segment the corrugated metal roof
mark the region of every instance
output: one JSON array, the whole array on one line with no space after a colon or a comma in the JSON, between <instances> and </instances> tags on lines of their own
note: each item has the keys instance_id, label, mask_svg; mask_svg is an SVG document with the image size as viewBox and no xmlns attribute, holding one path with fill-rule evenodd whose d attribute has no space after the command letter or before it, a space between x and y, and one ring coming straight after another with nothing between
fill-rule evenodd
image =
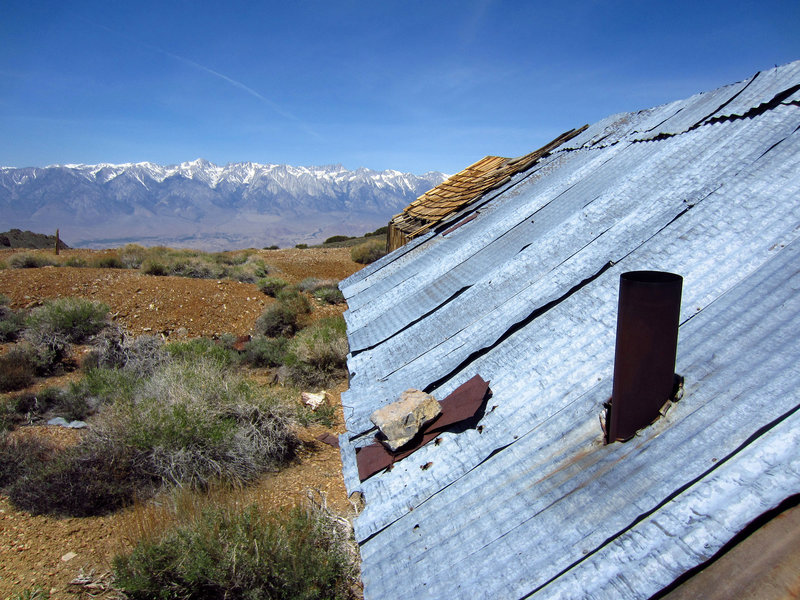
<instances>
[{"instance_id":1,"label":"corrugated metal roof","mask_svg":"<svg viewBox=\"0 0 800 600\"><path fill-rule=\"evenodd\" d=\"M606 118L446 222L448 227L467 216L475 217L443 237L445 224L341 283L348 302L350 390L342 395L348 432L340 438L347 490L363 492L367 505L356 521L366 598L425 597L513 598L538 597L636 598L649 596L712 555L751 520L800 489L800 421L800 270L800 62L761 73L747 81L649 110ZM677 369L686 379L686 395L665 417L624 444L603 445L599 416L611 392L618 278L621 272L644 269L672 271L685 277ZM359 483L354 448L371 441L369 414L410 386L427 390L440 399L476 373L490 381L493 394L479 430L446 434L387 471Z\"/></svg>"}]
</instances>

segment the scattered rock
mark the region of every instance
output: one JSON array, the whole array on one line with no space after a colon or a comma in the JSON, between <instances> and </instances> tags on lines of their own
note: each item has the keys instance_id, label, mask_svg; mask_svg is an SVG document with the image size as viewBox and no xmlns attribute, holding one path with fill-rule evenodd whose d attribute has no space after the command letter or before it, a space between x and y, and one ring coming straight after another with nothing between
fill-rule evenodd
<instances>
[{"instance_id":1,"label":"scattered rock","mask_svg":"<svg viewBox=\"0 0 800 600\"><path fill-rule=\"evenodd\" d=\"M422 426L434 419L441 413L440 405L431 395L416 389L409 389L402 393L399 400L381 408L372 413L370 420L377 426L387 439L382 441L390 450L394 451L410 441L418 432Z\"/></svg>"},{"instance_id":2,"label":"scattered rock","mask_svg":"<svg viewBox=\"0 0 800 600\"><path fill-rule=\"evenodd\" d=\"M68 562L73 559L77 556L77 553L73 552L68 552L61 557L62 562Z\"/></svg>"},{"instance_id":3,"label":"scattered rock","mask_svg":"<svg viewBox=\"0 0 800 600\"><path fill-rule=\"evenodd\" d=\"M327 399L327 394L325 390L323 390L316 394L307 392L302 392L301 397L303 403L311 408L312 411L315 410L324 403Z\"/></svg>"},{"instance_id":4,"label":"scattered rock","mask_svg":"<svg viewBox=\"0 0 800 600\"><path fill-rule=\"evenodd\" d=\"M79 429L87 427L87 423L79 420L75 420L68 422L62 417L56 417L47 421L47 425L57 426L74 429Z\"/></svg>"}]
</instances>

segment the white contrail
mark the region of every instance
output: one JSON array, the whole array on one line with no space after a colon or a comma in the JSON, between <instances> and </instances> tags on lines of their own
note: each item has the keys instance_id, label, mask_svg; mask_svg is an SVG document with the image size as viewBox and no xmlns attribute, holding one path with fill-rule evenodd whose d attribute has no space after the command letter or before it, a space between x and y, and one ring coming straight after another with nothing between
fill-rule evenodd
<instances>
[{"instance_id":1,"label":"white contrail","mask_svg":"<svg viewBox=\"0 0 800 600\"><path fill-rule=\"evenodd\" d=\"M153 45L134 38L126 34L110 28L101 24L83 19L89 23L128 40L134 43L169 57L220 79L258 99L271 108L274 112L287 119L296 122L304 130L311 135L318 138L322 137L300 118L285 110L279 105L264 96L252 88L243 83L187 58L173 53Z\"/></svg>"}]
</instances>

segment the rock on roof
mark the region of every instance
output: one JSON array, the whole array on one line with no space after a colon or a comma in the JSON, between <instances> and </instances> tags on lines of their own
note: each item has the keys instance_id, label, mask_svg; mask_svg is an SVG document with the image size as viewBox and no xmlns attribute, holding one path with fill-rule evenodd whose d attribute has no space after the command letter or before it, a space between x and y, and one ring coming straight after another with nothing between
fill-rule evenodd
<instances>
[{"instance_id":1,"label":"rock on roof","mask_svg":"<svg viewBox=\"0 0 800 600\"><path fill-rule=\"evenodd\" d=\"M362 492L366 503L355 523L366 598L643 598L658 592L685 572L710 558L749 523L800 490L800 92L800 62L757 73L747 80L647 110L611 116L591 126L397 250L341 283L347 301L350 389L342 396L348 433L339 437L347 490ZM625 271L666 270L684 276L676 371L685 377L685 395L666 415L625 443L605 444L599 418L611 393L619 275ZM493 394L478 427L445 434L386 471L359 482L354 450L373 441L369 414L412 386L442 398L477 374L490 381Z\"/></svg>"}]
</instances>

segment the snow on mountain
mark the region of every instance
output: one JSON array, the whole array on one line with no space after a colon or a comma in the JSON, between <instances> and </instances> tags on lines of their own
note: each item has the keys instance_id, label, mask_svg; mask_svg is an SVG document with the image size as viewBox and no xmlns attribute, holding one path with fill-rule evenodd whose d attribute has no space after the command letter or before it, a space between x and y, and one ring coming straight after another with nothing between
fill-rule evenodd
<instances>
[{"instance_id":1,"label":"snow on mountain","mask_svg":"<svg viewBox=\"0 0 800 600\"><path fill-rule=\"evenodd\" d=\"M22 168L0 167L0 229L21 228L45 232L60 227L62 237L74 246L103 247L132 242L216 249L276 244L314 243L334 234L356 235L377 228L421 194L445 179L445 175L433 171L420 176L395 170L375 171L364 168L349 170L340 165L304 167L246 162L219 166L201 159L164 167L150 162L118 164L72 164Z\"/></svg>"}]
</instances>

